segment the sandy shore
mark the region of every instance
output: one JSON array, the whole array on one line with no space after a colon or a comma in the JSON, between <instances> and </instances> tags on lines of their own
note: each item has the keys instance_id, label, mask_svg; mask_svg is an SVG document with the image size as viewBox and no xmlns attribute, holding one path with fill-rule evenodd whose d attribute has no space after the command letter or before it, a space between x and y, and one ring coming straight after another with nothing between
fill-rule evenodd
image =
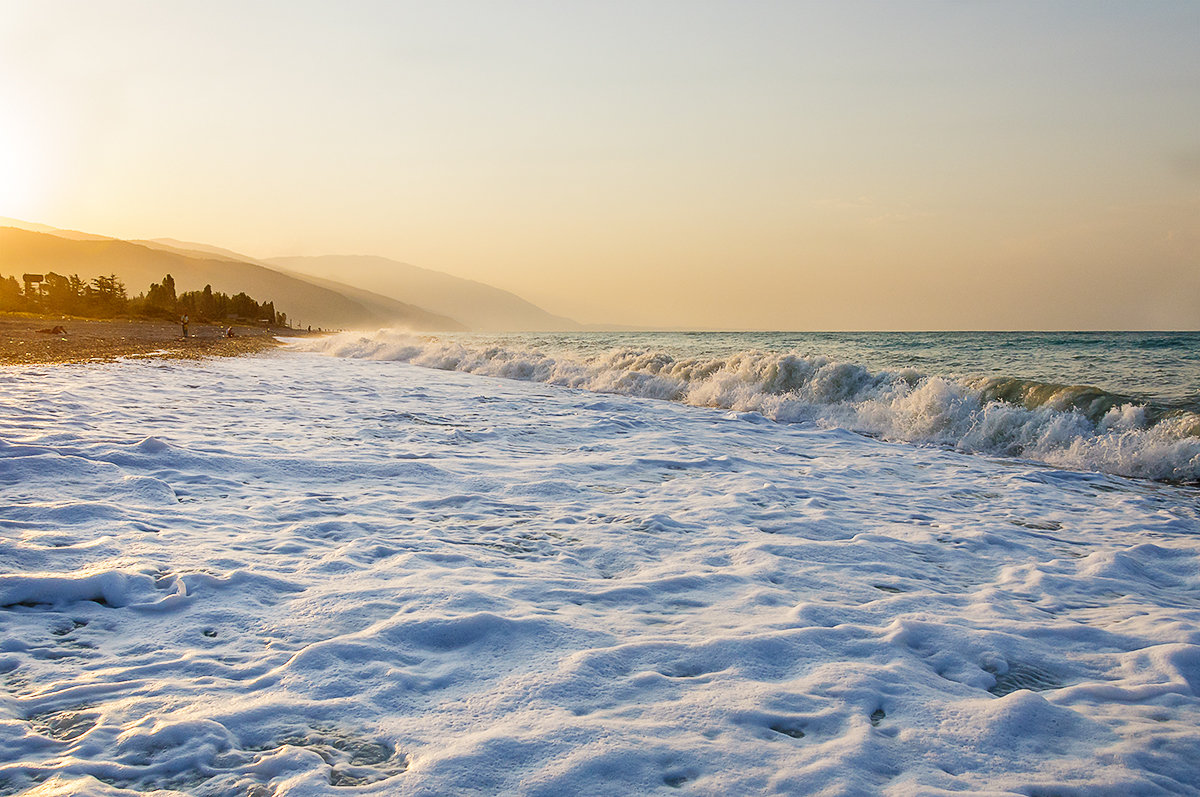
<instances>
[{"instance_id":1,"label":"sandy shore","mask_svg":"<svg viewBox=\"0 0 1200 797\"><path fill-rule=\"evenodd\" d=\"M66 363L109 361L122 357L169 358L195 358L211 356L233 356L257 352L279 345L274 335L298 335L303 333L286 329L234 326L235 338L224 337L225 326L195 324L189 325L189 337L183 338L180 324L157 321L123 320L88 320L8 314L0 314L0 365ZM64 331L52 332L57 326Z\"/></svg>"}]
</instances>

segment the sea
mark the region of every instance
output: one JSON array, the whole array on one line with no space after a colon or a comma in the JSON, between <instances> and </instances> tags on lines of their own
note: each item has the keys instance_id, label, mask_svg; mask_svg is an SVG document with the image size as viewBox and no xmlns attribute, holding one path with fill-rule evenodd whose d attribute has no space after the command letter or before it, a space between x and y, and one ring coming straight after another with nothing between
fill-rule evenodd
<instances>
[{"instance_id":1,"label":"sea","mask_svg":"<svg viewBox=\"0 0 1200 797\"><path fill-rule=\"evenodd\" d=\"M390 360L601 392L680 401L688 404L759 413L781 423L807 422L905 442L946 446L969 452L1032 459L1065 466L1168 481L1200 483L1200 333L1143 332L1053 333L940 332L936 333L630 333L469 335L426 337L383 331L371 336L345 335L319 341L315 348L342 356Z\"/></svg>"},{"instance_id":2,"label":"sea","mask_svg":"<svg viewBox=\"0 0 1200 797\"><path fill-rule=\"evenodd\" d=\"M443 335L384 330L285 340L282 349L248 357L0 367L0 794L7 795L694 795L1200 794L1200 335L1193 333L614 333Z\"/></svg>"}]
</instances>

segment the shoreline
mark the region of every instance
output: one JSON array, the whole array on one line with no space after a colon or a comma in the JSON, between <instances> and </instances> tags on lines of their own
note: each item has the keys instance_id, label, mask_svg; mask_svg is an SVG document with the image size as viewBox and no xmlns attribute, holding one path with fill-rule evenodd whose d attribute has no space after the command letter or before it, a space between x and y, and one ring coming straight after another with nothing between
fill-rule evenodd
<instances>
[{"instance_id":1,"label":"shoreline","mask_svg":"<svg viewBox=\"0 0 1200 797\"><path fill-rule=\"evenodd\" d=\"M303 330L232 325L236 337L224 337L225 325L195 323L189 326L189 336L184 339L180 324L157 320L113 319L81 319L59 316L0 313L0 366L27 365L49 365L115 361L120 358L169 359L198 359L206 357L229 357L258 353L281 345L275 335L290 337L307 335Z\"/></svg>"},{"instance_id":2,"label":"shoreline","mask_svg":"<svg viewBox=\"0 0 1200 797\"><path fill-rule=\"evenodd\" d=\"M129 796L171 787L203 793L266 793L288 778L315 793L469 793L486 770L491 791L518 794L531 782L557 793L587 792L601 770L610 793L655 794L686 776L683 793L811 792L829 782L850 793L875 793L892 783L920 793L1066 791L1194 794L1198 745L1171 745L1196 738L1200 701L1192 687L1199 622L1190 590L1200 559L1200 527L1192 494L930 448L904 446L811 425L726 421L724 413L622 395L602 396L514 380L483 383L466 373L315 356L264 356L189 363L135 363L117 367L11 369L0 397L0 466L10 487L2 517L10 526L0 584L7 687L23 711L5 720L10 792L52 781L83 795L103 777ZM485 734L462 732L465 702Z\"/></svg>"}]
</instances>

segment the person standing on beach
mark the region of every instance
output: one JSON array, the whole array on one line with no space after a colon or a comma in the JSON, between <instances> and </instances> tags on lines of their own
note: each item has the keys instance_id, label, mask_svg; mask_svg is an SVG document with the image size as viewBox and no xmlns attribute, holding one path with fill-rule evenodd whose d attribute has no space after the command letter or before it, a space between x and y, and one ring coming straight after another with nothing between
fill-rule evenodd
<instances>
[{"instance_id":1,"label":"person standing on beach","mask_svg":"<svg viewBox=\"0 0 1200 797\"><path fill-rule=\"evenodd\" d=\"M184 338L188 338L188 328L189 318L187 314L183 314L180 319L182 327L182 334Z\"/></svg>"}]
</instances>

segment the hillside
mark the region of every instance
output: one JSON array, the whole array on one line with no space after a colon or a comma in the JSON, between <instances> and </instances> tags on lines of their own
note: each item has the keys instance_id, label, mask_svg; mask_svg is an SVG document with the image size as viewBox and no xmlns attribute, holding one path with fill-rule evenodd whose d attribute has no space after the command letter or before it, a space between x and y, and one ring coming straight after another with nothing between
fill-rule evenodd
<instances>
[{"instance_id":1,"label":"hillside","mask_svg":"<svg viewBox=\"0 0 1200 797\"><path fill-rule=\"evenodd\" d=\"M451 316L476 331L575 331L584 328L575 321L554 315L510 292L479 282L465 279L377 256L330 255L313 257L279 257L261 261L299 276L306 275L349 282L373 292L410 301L433 312Z\"/></svg>"},{"instance_id":2,"label":"hillside","mask_svg":"<svg viewBox=\"0 0 1200 797\"><path fill-rule=\"evenodd\" d=\"M394 322L422 331L463 331L467 327L453 318L429 312L423 308L331 279L325 279L297 273L291 273L260 260L233 251L210 245L165 238L147 240L137 240L132 242L154 249L179 253L193 258L222 260L256 265L315 286L333 291L358 303L367 309L371 318L383 319L378 323L373 322L368 326L382 326Z\"/></svg>"},{"instance_id":3,"label":"hillside","mask_svg":"<svg viewBox=\"0 0 1200 797\"><path fill-rule=\"evenodd\" d=\"M47 225L6 217L0 217L0 227L13 227L28 231L48 233L59 237L74 240L116 240L111 237L71 230L57 228Z\"/></svg>"},{"instance_id":4,"label":"hillside","mask_svg":"<svg viewBox=\"0 0 1200 797\"><path fill-rule=\"evenodd\" d=\"M67 238L59 235L11 227L0 227L0 274L18 276L23 273L54 271L63 275L76 274L85 279L115 273L134 295L171 273L179 291L199 290L209 283L214 290L234 294L242 291L261 301L271 301L295 323L327 328L363 328L398 325L424 330L463 329L462 325L452 319L397 300L353 288L354 299L328 285L318 285L262 265L204 252L179 250L163 245L154 248L138 243L90 236Z\"/></svg>"}]
</instances>

